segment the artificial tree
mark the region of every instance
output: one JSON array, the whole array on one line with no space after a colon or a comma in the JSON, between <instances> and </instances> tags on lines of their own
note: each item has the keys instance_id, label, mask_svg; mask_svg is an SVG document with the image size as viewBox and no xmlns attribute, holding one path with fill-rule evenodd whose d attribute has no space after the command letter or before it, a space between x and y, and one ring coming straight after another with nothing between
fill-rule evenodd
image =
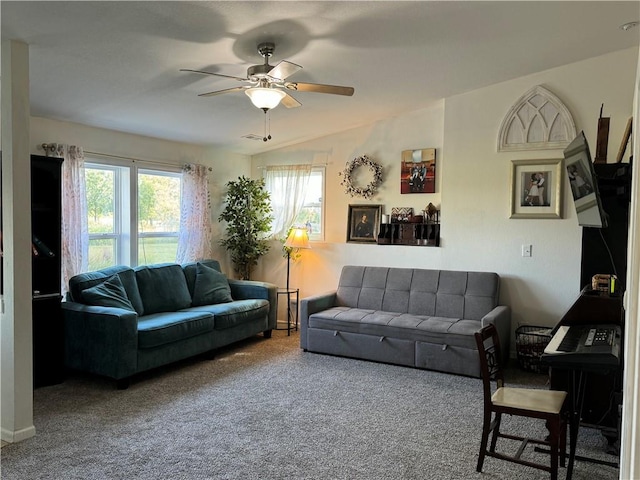
<instances>
[{"instance_id":1,"label":"artificial tree","mask_svg":"<svg viewBox=\"0 0 640 480\"><path fill-rule=\"evenodd\" d=\"M265 189L264 179L255 180L241 176L235 181L229 181L226 185L225 207L218 220L227 222L225 238L219 243L229 251L234 270L239 275L240 279L249 280L252 268L258 263L259 258L269 250L269 244L266 237L270 229L272 218L271 213L272 211L269 194Z\"/></svg>"}]
</instances>

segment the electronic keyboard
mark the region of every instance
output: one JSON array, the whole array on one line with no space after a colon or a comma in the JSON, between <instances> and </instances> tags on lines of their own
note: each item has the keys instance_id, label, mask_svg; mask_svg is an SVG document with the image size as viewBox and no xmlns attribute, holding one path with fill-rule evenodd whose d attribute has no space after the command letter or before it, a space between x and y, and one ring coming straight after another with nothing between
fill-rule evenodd
<instances>
[{"instance_id":1,"label":"electronic keyboard","mask_svg":"<svg viewBox=\"0 0 640 480\"><path fill-rule=\"evenodd\" d=\"M540 361L550 366L571 368L583 366L587 367L591 366L614 367L619 365L620 361L621 329L618 325L605 324L601 325L560 325L544 351Z\"/></svg>"}]
</instances>

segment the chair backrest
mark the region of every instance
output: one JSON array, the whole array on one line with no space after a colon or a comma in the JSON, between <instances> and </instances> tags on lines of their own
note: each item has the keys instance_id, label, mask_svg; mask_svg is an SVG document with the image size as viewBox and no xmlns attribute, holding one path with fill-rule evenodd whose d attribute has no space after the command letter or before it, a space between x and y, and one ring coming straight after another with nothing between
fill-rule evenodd
<instances>
[{"instance_id":1,"label":"chair backrest","mask_svg":"<svg viewBox=\"0 0 640 480\"><path fill-rule=\"evenodd\" d=\"M504 376L501 363L501 350L497 330L493 324L489 324L474 334L480 359L481 374L483 382L485 405L490 404L492 395L491 382L495 381L498 389L504 386Z\"/></svg>"}]
</instances>

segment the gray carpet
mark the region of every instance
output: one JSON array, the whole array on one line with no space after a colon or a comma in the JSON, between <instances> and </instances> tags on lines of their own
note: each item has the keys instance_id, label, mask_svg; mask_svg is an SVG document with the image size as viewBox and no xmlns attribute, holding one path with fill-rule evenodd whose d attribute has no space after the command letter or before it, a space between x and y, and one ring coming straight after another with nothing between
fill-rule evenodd
<instances>
[{"instance_id":1,"label":"gray carpet","mask_svg":"<svg viewBox=\"0 0 640 480\"><path fill-rule=\"evenodd\" d=\"M481 428L482 397L480 380L428 371L302 352L298 347L298 334L287 337L285 332L275 332L272 339L257 337L221 351L215 359L193 359L137 376L128 390L118 392L111 381L90 375L74 374L60 385L37 389L34 393L36 437L1 449L2 479L336 479L549 479L548 473L489 458L481 475L475 472ZM597 430L581 429L579 453L614 460L604 452L605 441ZM577 461L573 479L618 479L618 469ZM545 376L510 369L508 384L544 386ZM545 430L541 423L507 417L505 427L544 434Z\"/></svg>"}]
</instances>

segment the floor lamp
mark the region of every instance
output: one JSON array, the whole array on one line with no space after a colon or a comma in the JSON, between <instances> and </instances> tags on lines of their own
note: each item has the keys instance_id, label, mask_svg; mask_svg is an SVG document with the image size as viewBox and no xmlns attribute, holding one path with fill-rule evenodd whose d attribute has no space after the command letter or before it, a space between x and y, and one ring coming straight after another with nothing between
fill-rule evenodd
<instances>
[{"instance_id":1,"label":"floor lamp","mask_svg":"<svg viewBox=\"0 0 640 480\"><path fill-rule=\"evenodd\" d=\"M309 243L308 234L306 228L293 227L290 232L285 242L284 247L287 247L287 274L286 289L289 290L290 268L290 260L291 252L295 249L306 248L310 248Z\"/></svg>"},{"instance_id":2,"label":"floor lamp","mask_svg":"<svg viewBox=\"0 0 640 480\"><path fill-rule=\"evenodd\" d=\"M307 228L293 227L290 231L284 245L286 247L287 255L287 275L286 279L287 311L287 319L288 331L290 326L291 316L290 277L290 263L291 253L294 249L296 250L302 248L310 248ZM297 317L296 319L296 330L297 328Z\"/></svg>"}]
</instances>

